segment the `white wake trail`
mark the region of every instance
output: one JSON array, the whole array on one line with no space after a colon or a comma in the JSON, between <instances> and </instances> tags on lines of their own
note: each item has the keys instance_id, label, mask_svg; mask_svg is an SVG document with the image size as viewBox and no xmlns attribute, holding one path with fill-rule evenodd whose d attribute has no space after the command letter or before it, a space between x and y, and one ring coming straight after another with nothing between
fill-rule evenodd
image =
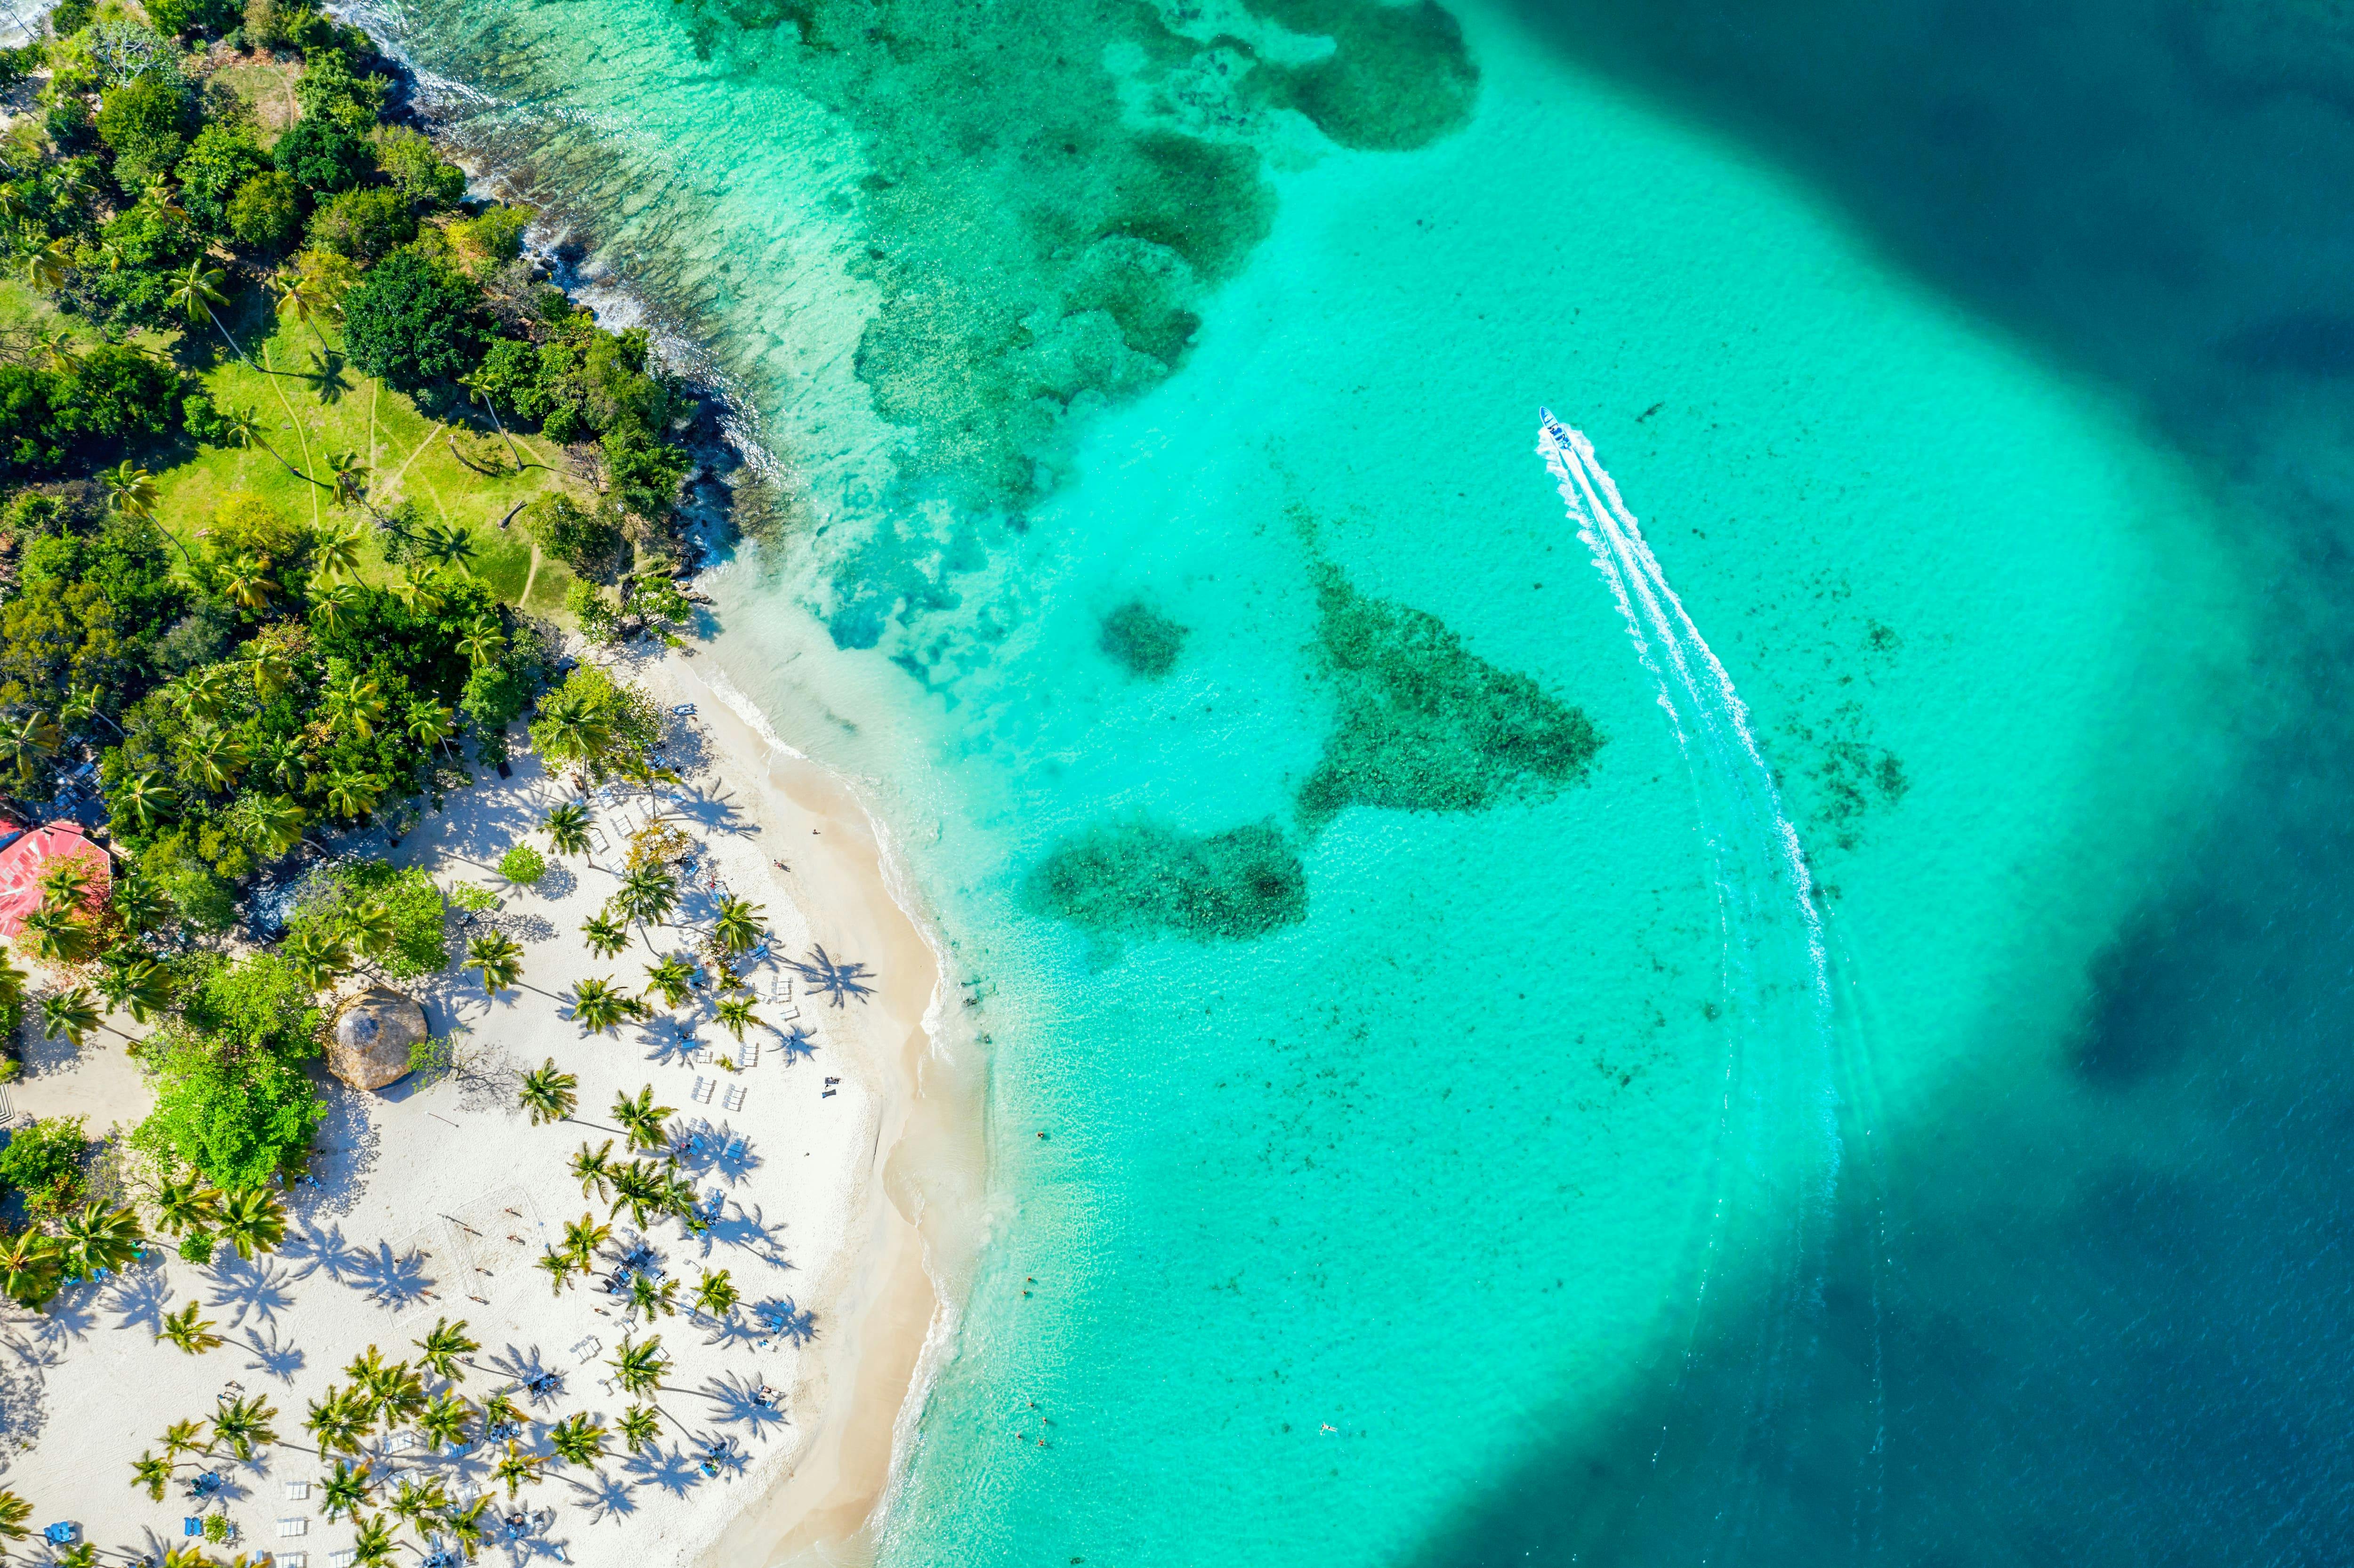
<instances>
[{"instance_id":1,"label":"white wake trail","mask_svg":"<svg viewBox=\"0 0 2354 1568\"><path fill-rule=\"evenodd\" d=\"M1708 1157L1706 1202L1693 1282L1686 1359L1729 1354L1747 1370L1740 1410L1716 1409L1694 1415L1709 1425L1708 1449L1761 1483L1724 1507L1722 1544L1730 1549L1758 1526L1792 1427L1805 1423L1834 1247L1834 1208L1843 1160L1840 1046L1835 1038L1830 967L1816 885L1800 839L1732 679L1691 618L1586 437L1542 411L1538 448L1649 672L1690 774L1711 859L1722 937L1724 993L1731 1011L1719 1124ZM1729 1270L1752 1283L1724 1301L1712 1287ZM1762 1287L1765 1312L1741 1298Z\"/></svg>"}]
</instances>

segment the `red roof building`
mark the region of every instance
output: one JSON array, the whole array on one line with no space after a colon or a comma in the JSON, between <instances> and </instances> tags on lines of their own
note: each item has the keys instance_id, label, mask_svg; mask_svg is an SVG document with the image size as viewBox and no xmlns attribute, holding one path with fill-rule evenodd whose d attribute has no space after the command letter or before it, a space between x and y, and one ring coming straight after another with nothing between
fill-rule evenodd
<instances>
[{"instance_id":1,"label":"red roof building","mask_svg":"<svg viewBox=\"0 0 2354 1568\"><path fill-rule=\"evenodd\" d=\"M107 851L88 838L75 821L60 821L30 832L17 832L13 824L0 821L0 936L14 939L20 932L24 918L41 904L41 878L60 861L78 858L85 863L90 874L87 901L93 907L103 905L111 892L111 862Z\"/></svg>"}]
</instances>

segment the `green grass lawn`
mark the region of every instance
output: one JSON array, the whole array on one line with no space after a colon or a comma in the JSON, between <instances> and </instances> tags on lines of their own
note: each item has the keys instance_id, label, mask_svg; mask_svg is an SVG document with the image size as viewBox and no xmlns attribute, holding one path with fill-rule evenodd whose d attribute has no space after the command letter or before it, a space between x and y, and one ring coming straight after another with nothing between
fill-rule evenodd
<instances>
[{"instance_id":1,"label":"green grass lawn","mask_svg":"<svg viewBox=\"0 0 2354 1568\"><path fill-rule=\"evenodd\" d=\"M352 452L366 465L371 500L384 512L413 500L427 520L463 527L477 549L473 568L502 598L542 612L558 607L572 576L559 562L538 555L520 523L509 520L518 504L552 492L580 487L559 472L560 452L552 442L516 432L514 449L528 465L517 471L506 440L461 422L446 423L427 418L409 397L343 364L334 332L273 318L257 299L226 321L254 365L240 362L210 333L219 360L201 376L217 406L252 410L270 450L198 447L193 459L158 472L160 522L191 541L224 499L240 492L257 494L298 519L326 526L346 514L334 506L333 491L289 471L289 466L332 484L329 454ZM372 575L382 567L380 553L372 552Z\"/></svg>"}]
</instances>

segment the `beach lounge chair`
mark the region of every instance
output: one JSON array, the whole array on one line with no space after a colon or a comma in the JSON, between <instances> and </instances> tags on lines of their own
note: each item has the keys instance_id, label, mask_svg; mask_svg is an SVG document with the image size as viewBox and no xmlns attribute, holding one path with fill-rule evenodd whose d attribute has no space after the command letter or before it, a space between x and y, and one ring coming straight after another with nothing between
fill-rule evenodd
<instances>
[{"instance_id":1,"label":"beach lounge chair","mask_svg":"<svg viewBox=\"0 0 2354 1568\"><path fill-rule=\"evenodd\" d=\"M692 703L686 703L674 705L671 711L674 715L683 716L694 716L696 711L695 705Z\"/></svg>"},{"instance_id":2,"label":"beach lounge chair","mask_svg":"<svg viewBox=\"0 0 2354 1568\"><path fill-rule=\"evenodd\" d=\"M281 1538L301 1537L307 1535L308 1518L296 1516L281 1518L276 1520L276 1535Z\"/></svg>"},{"instance_id":3,"label":"beach lounge chair","mask_svg":"<svg viewBox=\"0 0 2354 1568\"><path fill-rule=\"evenodd\" d=\"M760 1043L756 1039L743 1044L739 1049L739 1065L748 1069L756 1065L760 1054Z\"/></svg>"},{"instance_id":4,"label":"beach lounge chair","mask_svg":"<svg viewBox=\"0 0 2354 1568\"><path fill-rule=\"evenodd\" d=\"M307 1568L307 1552L279 1552L271 1555L270 1560L275 1568Z\"/></svg>"},{"instance_id":5,"label":"beach lounge chair","mask_svg":"<svg viewBox=\"0 0 2354 1568\"><path fill-rule=\"evenodd\" d=\"M356 1551L350 1549L345 1549L330 1552L328 1560L332 1568L351 1568L356 1558Z\"/></svg>"},{"instance_id":6,"label":"beach lounge chair","mask_svg":"<svg viewBox=\"0 0 2354 1568\"><path fill-rule=\"evenodd\" d=\"M201 1534L202 1525L201 1518L189 1516L184 1518L184 1537L194 1537Z\"/></svg>"},{"instance_id":7,"label":"beach lounge chair","mask_svg":"<svg viewBox=\"0 0 2354 1568\"><path fill-rule=\"evenodd\" d=\"M725 1195L721 1188L714 1186L707 1189L704 1204L704 1213L706 1218L716 1218L725 1206Z\"/></svg>"},{"instance_id":8,"label":"beach lounge chair","mask_svg":"<svg viewBox=\"0 0 2354 1568\"><path fill-rule=\"evenodd\" d=\"M285 1500L297 1501L307 1500L310 1493L311 1483L307 1480L292 1479L285 1482L283 1486L283 1496Z\"/></svg>"},{"instance_id":9,"label":"beach lounge chair","mask_svg":"<svg viewBox=\"0 0 2354 1568\"><path fill-rule=\"evenodd\" d=\"M792 994L792 984L790 979L780 973L771 977L768 999L772 1003L789 1002Z\"/></svg>"},{"instance_id":10,"label":"beach lounge chair","mask_svg":"<svg viewBox=\"0 0 2354 1568\"><path fill-rule=\"evenodd\" d=\"M695 1079L690 1097L695 1103L706 1104L710 1102L716 1086L713 1081L699 1075Z\"/></svg>"},{"instance_id":11,"label":"beach lounge chair","mask_svg":"<svg viewBox=\"0 0 2354 1568\"><path fill-rule=\"evenodd\" d=\"M54 1544L69 1544L72 1541L76 1526L69 1521L60 1521L46 1526L42 1532L45 1539Z\"/></svg>"},{"instance_id":12,"label":"beach lounge chair","mask_svg":"<svg viewBox=\"0 0 2354 1568\"><path fill-rule=\"evenodd\" d=\"M722 1159L726 1161L732 1162L742 1160L746 1151L746 1139L739 1136L729 1142L723 1152Z\"/></svg>"},{"instance_id":13,"label":"beach lounge chair","mask_svg":"<svg viewBox=\"0 0 2354 1568\"><path fill-rule=\"evenodd\" d=\"M738 1111L743 1107L747 1096L747 1087L740 1084L729 1086L723 1098L723 1108L729 1112Z\"/></svg>"}]
</instances>

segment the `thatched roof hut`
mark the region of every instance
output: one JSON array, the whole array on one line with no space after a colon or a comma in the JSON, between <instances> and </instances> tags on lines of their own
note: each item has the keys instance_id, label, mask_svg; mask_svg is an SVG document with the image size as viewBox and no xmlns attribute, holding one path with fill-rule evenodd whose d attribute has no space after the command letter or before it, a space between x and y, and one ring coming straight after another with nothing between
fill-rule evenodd
<instances>
[{"instance_id":1,"label":"thatched roof hut","mask_svg":"<svg viewBox=\"0 0 2354 1568\"><path fill-rule=\"evenodd\" d=\"M411 1046L428 1037L426 1020L420 1007L410 996L376 985L347 999L335 1012L327 1044L327 1065L338 1078L355 1088L379 1090L409 1072Z\"/></svg>"}]
</instances>

